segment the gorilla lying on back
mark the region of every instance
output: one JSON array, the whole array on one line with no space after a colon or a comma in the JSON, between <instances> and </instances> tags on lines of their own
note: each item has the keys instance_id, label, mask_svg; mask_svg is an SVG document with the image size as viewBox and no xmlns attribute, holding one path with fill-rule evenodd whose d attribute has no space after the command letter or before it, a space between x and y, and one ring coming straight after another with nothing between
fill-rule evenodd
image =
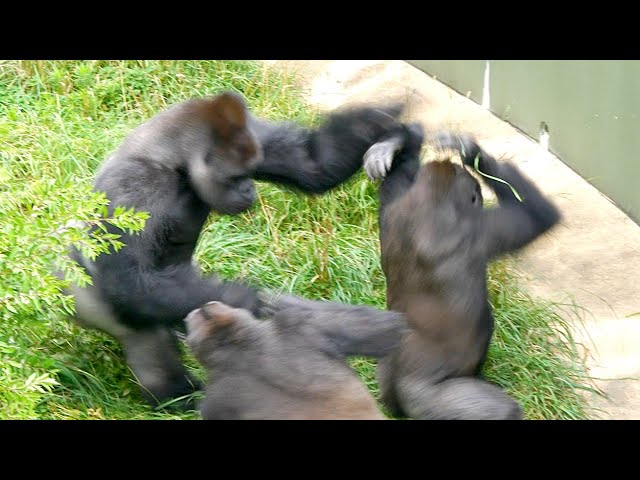
<instances>
[{"instance_id":1,"label":"gorilla lying on back","mask_svg":"<svg viewBox=\"0 0 640 480\"><path fill-rule=\"evenodd\" d=\"M172 328L183 325L182 319L192 310L212 300L247 309L259 316L261 303L255 291L238 283L225 283L214 277L203 278L191 259L202 228L211 210L224 214L236 214L250 208L256 197L253 179L267 180L292 186L309 193L321 193L345 181L360 168L364 154L371 145L398 130L397 118L403 108L399 105L385 108L353 108L331 114L317 129L307 130L293 124L266 122L249 114L242 96L232 93L224 93L216 96L189 100L163 111L133 131L102 166L95 181L95 189L107 193L110 214L118 205L151 213L143 233L131 235L107 224L110 233L120 234L126 246L117 252L99 256L94 263L73 250L72 256L83 265L93 280L92 287L71 289L76 301L76 318L82 325L105 331L122 343L128 363L144 389L143 393L151 404L191 393L198 386L187 373L181 361Z\"/></svg>"},{"instance_id":2,"label":"gorilla lying on back","mask_svg":"<svg viewBox=\"0 0 640 480\"><path fill-rule=\"evenodd\" d=\"M378 363L378 377L383 402L395 413L423 419L521 419L522 412L518 403L497 387L483 380L481 372L493 332L494 321L487 295L486 275L487 263L497 256L523 247L554 226L560 219L559 212L514 165L497 161L479 147L471 137L442 133L437 137L441 147L460 151L464 165L471 166L479 155L479 171L509 182L523 199L521 203L506 185L492 179L486 180L497 196L500 207L485 209L479 183L466 169L449 161L432 161L420 166L419 153L423 138L419 125L411 125L402 135L373 147L366 155L365 168L371 178L383 177L388 164L392 168L381 183L379 216L382 266L387 280L387 304L389 309L406 313L411 330L396 351Z\"/></svg>"},{"instance_id":3,"label":"gorilla lying on back","mask_svg":"<svg viewBox=\"0 0 640 480\"><path fill-rule=\"evenodd\" d=\"M288 297L275 306L273 317L268 320L258 320L247 310L234 308L218 302L211 302L192 312L186 318L188 344L209 375L205 397L200 407L203 419L384 419L374 399L344 358L349 355L383 356L397 347L406 329L404 315L395 312L381 311L370 307L342 305L328 302L316 302Z\"/></svg>"}]
</instances>

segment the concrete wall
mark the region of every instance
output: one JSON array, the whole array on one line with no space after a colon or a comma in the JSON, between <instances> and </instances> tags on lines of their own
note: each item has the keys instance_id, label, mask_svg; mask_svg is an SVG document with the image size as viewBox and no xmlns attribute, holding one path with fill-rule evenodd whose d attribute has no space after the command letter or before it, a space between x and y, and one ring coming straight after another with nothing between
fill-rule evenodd
<instances>
[{"instance_id":1,"label":"concrete wall","mask_svg":"<svg viewBox=\"0 0 640 480\"><path fill-rule=\"evenodd\" d=\"M636 159L636 152L640 151L640 61L613 60L605 61L573 61L553 60L549 61L473 60L437 61L420 60L408 62L476 102L482 103L486 64L489 65L489 107L493 113L521 130L534 139L538 139L541 121L547 124L550 136L549 147L552 152L611 199L636 221L640 223L640 159Z\"/></svg>"}]
</instances>

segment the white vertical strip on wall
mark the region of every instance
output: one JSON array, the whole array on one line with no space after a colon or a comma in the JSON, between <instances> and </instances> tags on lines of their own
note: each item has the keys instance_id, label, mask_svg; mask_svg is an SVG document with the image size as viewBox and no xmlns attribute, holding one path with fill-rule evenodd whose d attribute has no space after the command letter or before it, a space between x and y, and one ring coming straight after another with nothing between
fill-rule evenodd
<instances>
[{"instance_id":1,"label":"white vertical strip on wall","mask_svg":"<svg viewBox=\"0 0 640 480\"><path fill-rule=\"evenodd\" d=\"M486 62L484 77L483 93L482 102L482 108L489 110L490 108L490 62L488 59Z\"/></svg>"}]
</instances>

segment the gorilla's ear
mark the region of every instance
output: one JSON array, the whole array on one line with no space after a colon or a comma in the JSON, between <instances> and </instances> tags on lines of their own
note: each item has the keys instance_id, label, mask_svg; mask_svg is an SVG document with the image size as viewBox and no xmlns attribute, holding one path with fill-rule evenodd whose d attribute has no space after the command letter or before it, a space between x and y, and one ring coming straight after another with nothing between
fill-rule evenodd
<instances>
[{"instance_id":1,"label":"gorilla's ear","mask_svg":"<svg viewBox=\"0 0 640 480\"><path fill-rule=\"evenodd\" d=\"M221 302L213 301L202 306L201 311L207 321L211 324L212 328L226 327L232 323L235 319L236 314L235 309Z\"/></svg>"},{"instance_id":2,"label":"gorilla's ear","mask_svg":"<svg viewBox=\"0 0 640 480\"><path fill-rule=\"evenodd\" d=\"M207 103L203 105L204 109L203 113L206 119L217 134L223 138L228 139L236 132L246 128L247 118L247 108L243 97L237 93L229 92L225 92L210 99Z\"/></svg>"}]
</instances>

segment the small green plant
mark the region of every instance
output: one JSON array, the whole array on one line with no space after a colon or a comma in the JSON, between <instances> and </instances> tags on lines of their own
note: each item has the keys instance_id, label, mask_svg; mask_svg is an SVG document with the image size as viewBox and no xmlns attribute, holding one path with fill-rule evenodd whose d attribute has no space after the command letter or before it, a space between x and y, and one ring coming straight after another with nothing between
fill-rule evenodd
<instances>
[{"instance_id":1,"label":"small green plant","mask_svg":"<svg viewBox=\"0 0 640 480\"><path fill-rule=\"evenodd\" d=\"M508 186L518 201L522 202L523 201L521 197L515 188L507 182L505 180L492 176L481 171L479 167L479 162L480 154L477 154L474 160L474 168L476 172L485 177L504 184Z\"/></svg>"},{"instance_id":2,"label":"small green plant","mask_svg":"<svg viewBox=\"0 0 640 480\"><path fill-rule=\"evenodd\" d=\"M12 418L14 410L30 417L36 416L34 409L41 394L48 392L56 385L55 371L48 362L41 362L37 352L40 335L44 337L50 316L55 313L72 315L73 309L72 298L63 292L72 284L85 285L91 281L84 271L66 255L70 246L74 246L89 258L108 253L109 248L119 249L122 245L117 235L106 233L102 222L106 221L120 228L135 232L143 228L147 214L117 208L113 216L106 215L107 200L103 194L92 192L89 185L72 182L58 182L54 179L24 177L15 169L7 170L5 166L0 172L0 202L0 275L3 280L0 285L0 418ZM92 224L99 227L89 235L86 228ZM18 160L4 165L18 166Z\"/></svg>"}]
</instances>

